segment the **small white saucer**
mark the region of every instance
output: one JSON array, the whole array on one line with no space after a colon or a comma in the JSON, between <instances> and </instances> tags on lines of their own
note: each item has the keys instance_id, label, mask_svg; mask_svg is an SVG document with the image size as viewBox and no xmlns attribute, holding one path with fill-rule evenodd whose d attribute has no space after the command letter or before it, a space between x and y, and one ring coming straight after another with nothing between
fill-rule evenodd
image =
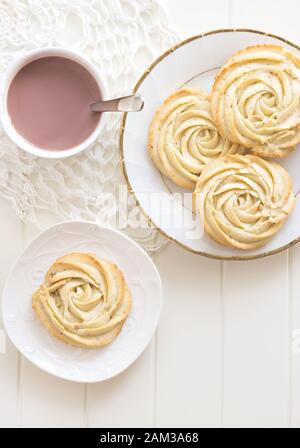
<instances>
[{"instance_id":1,"label":"small white saucer","mask_svg":"<svg viewBox=\"0 0 300 448\"><path fill-rule=\"evenodd\" d=\"M3 293L2 304L3 321L7 334L20 352L33 363L42 369L58 377L79 382L95 382L105 380L114 376L121 372L134 362L147 346L158 324L162 302L162 288L159 273L149 256L134 242L120 232L88 222L72 221L55 225L44 232L31 242L16 262L6 281ZM31 305L32 292L42 283L46 271L57 258L71 251L92 252L117 264L123 272L132 294L133 304L131 312L117 338L109 345L104 348L89 350L69 346L53 338L35 317Z\"/></svg>"}]
</instances>

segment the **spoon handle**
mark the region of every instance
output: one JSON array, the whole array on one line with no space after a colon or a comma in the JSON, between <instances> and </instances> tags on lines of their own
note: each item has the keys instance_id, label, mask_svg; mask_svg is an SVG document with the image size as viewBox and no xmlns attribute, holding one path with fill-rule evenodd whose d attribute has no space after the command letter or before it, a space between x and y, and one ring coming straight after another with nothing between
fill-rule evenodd
<instances>
[{"instance_id":1,"label":"spoon handle","mask_svg":"<svg viewBox=\"0 0 300 448\"><path fill-rule=\"evenodd\" d=\"M90 111L101 112L111 111L114 112L134 112L139 111L143 108L144 104L143 97L139 94L135 94L131 95L113 99L104 101L100 101L90 104Z\"/></svg>"}]
</instances>

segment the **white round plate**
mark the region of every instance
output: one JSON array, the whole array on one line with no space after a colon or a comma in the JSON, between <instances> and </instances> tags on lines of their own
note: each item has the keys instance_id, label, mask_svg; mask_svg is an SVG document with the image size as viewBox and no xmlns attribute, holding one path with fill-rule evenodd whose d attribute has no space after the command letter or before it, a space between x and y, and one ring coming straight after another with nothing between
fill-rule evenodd
<instances>
[{"instance_id":1,"label":"white round plate","mask_svg":"<svg viewBox=\"0 0 300 448\"><path fill-rule=\"evenodd\" d=\"M204 233L192 231L195 225L194 217L187 199L183 206L182 194L188 191L178 187L169 180L162 176L149 157L147 149L147 139L150 122L156 110L166 97L175 90L185 85L196 87L200 87L208 92L212 85L215 76L218 70L231 55L249 45L269 43L278 44L300 55L300 48L293 44L279 37L252 30L218 30L193 37L181 42L158 58L146 71L138 82L134 90L143 95L145 102L144 110L137 114L124 114L120 136L120 148L123 171L130 189L135 196L141 208L152 223L166 236L190 251L210 257L221 259L248 259L257 258L278 252L298 242L300 238L300 205L298 196L295 209L283 227L272 240L263 247L252 251L243 251L223 247L214 242ZM289 172L293 180L294 193L298 193L300 186L300 150L296 151L280 162ZM172 209L172 217L168 216Z\"/></svg>"},{"instance_id":2,"label":"white round plate","mask_svg":"<svg viewBox=\"0 0 300 448\"><path fill-rule=\"evenodd\" d=\"M72 221L58 224L48 229L31 242L16 262L5 283L2 301L2 310L4 325L8 335L19 351L38 367L52 374L65 379L81 382L95 382L110 378L121 372L134 362L147 346L158 323L162 302L162 288L159 274L151 259L137 244L121 233L89 222ZM132 310L117 338L108 346L98 349L82 349L66 345L52 337L35 317L31 305L32 294L42 282L46 271L58 257L73 251L92 252L117 264L123 272L132 295Z\"/></svg>"}]
</instances>

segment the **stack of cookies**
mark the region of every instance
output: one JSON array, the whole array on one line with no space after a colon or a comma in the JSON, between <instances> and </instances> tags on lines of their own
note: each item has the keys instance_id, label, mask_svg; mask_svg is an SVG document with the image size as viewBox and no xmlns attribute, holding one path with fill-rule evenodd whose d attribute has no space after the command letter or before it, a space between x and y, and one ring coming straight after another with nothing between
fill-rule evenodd
<instances>
[{"instance_id":1,"label":"stack of cookies","mask_svg":"<svg viewBox=\"0 0 300 448\"><path fill-rule=\"evenodd\" d=\"M248 47L231 57L217 73L210 95L194 88L182 88L168 97L157 111L150 125L148 147L152 160L160 171L178 185L193 191L194 212L199 215L209 236L221 245L245 250L250 250L263 246L277 233L294 207L295 201L290 175L282 166L271 159L287 157L300 141L300 60L296 55L282 47L274 45L256 45Z\"/></svg>"}]
</instances>

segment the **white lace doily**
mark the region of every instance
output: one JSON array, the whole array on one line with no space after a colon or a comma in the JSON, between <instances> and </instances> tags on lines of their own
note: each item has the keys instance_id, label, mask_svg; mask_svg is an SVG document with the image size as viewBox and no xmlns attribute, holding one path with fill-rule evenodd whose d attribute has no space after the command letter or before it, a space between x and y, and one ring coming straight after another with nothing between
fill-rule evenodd
<instances>
[{"instance_id":1,"label":"white lace doily","mask_svg":"<svg viewBox=\"0 0 300 448\"><path fill-rule=\"evenodd\" d=\"M83 52L98 67L105 82L109 96L114 97L131 92L136 79L156 57L175 42L175 34L168 26L165 13L157 0L0 0L0 70L2 74L9 63L17 54L30 49L49 45L64 46ZM10 199L17 214L25 222L34 223L43 229L53 222L65 219L85 219L115 226L120 204L118 186L124 183L119 164L118 135L121 116L117 114L108 114L104 116L105 124L104 131L92 147L77 156L62 160L39 159L29 155L20 150L0 130L0 193ZM148 251L155 250L163 243L163 239L154 228L135 229L135 205L133 200L130 209L128 226L124 231L134 238Z\"/></svg>"}]
</instances>

